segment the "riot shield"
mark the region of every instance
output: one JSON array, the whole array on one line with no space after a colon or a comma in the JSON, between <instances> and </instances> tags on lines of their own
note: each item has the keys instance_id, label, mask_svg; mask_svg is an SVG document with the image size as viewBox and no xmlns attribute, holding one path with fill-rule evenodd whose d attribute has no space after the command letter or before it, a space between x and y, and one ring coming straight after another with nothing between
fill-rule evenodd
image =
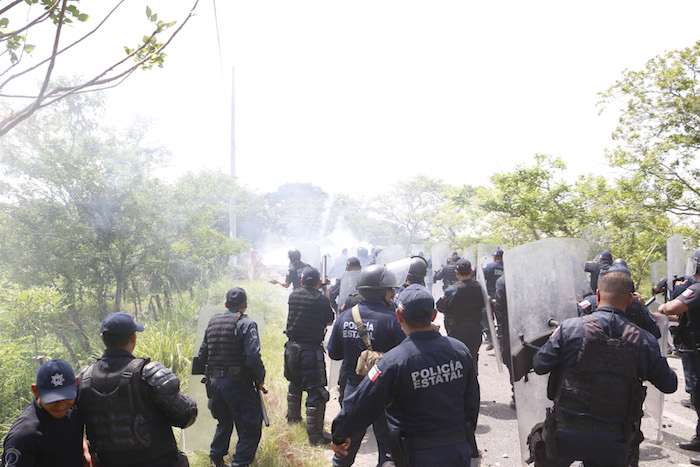
<instances>
[{"instance_id":1,"label":"riot shield","mask_svg":"<svg viewBox=\"0 0 700 467\"><path fill-rule=\"evenodd\" d=\"M493 261L493 254L495 250L499 249L506 250L506 245L478 243L477 247L477 251L476 264L474 267L482 270L487 264ZM476 263L472 262L473 266Z\"/></svg>"},{"instance_id":2,"label":"riot shield","mask_svg":"<svg viewBox=\"0 0 700 467\"><path fill-rule=\"evenodd\" d=\"M667 239L667 284L668 296L670 299L674 287L676 283L675 279L686 275L686 266L689 254L686 253L685 248L685 239L681 235L677 234Z\"/></svg>"},{"instance_id":3,"label":"riot shield","mask_svg":"<svg viewBox=\"0 0 700 467\"><path fill-rule=\"evenodd\" d=\"M434 274L442 268L446 263L447 258L450 253L450 248L448 242L442 241L433 246L431 250L431 258L433 273ZM433 296L436 300L443 296L442 280L434 281L432 290Z\"/></svg>"},{"instance_id":4,"label":"riot shield","mask_svg":"<svg viewBox=\"0 0 700 467\"><path fill-rule=\"evenodd\" d=\"M190 375L188 383L187 395L197 401L198 415L194 425L182 431L182 451L201 451L208 452L213 438L217 423L208 409L208 400L205 386L202 382L204 375ZM200 309L198 323L195 337L194 356L198 355L199 349L203 340L204 334L210 318L216 314L226 311L223 306L208 306ZM259 339L263 340L265 323L263 316L246 310L246 315L258 324Z\"/></svg>"},{"instance_id":5,"label":"riot shield","mask_svg":"<svg viewBox=\"0 0 700 467\"><path fill-rule=\"evenodd\" d=\"M650 264L650 276L652 288L653 287L658 284L662 278L666 277L667 271L667 261L657 261Z\"/></svg>"},{"instance_id":6,"label":"riot shield","mask_svg":"<svg viewBox=\"0 0 700 467\"><path fill-rule=\"evenodd\" d=\"M663 413L665 399L665 395L649 382L644 383L647 387L647 395L645 401L645 408L657 424L657 435L656 442L660 443L662 437ZM662 315L658 315L654 317L661 332L661 337L658 341L662 355L664 355L668 346L669 326L669 321L667 317ZM648 307L651 312L657 312L659 307L658 302L654 301Z\"/></svg>"},{"instance_id":7,"label":"riot shield","mask_svg":"<svg viewBox=\"0 0 700 467\"><path fill-rule=\"evenodd\" d=\"M405 258L391 262L385 265L387 271L393 273L390 275L384 275L381 280L380 285L388 287L399 287L405 283L411 263L411 258ZM388 279L393 276L393 279Z\"/></svg>"},{"instance_id":8,"label":"riot shield","mask_svg":"<svg viewBox=\"0 0 700 467\"><path fill-rule=\"evenodd\" d=\"M345 303L349 295L353 293L356 289L357 281L361 271L357 270L352 271L345 271L342 276L340 280L341 281L338 299L338 310L340 311Z\"/></svg>"},{"instance_id":9,"label":"riot shield","mask_svg":"<svg viewBox=\"0 0 700 467\"><path fill-rule=\"evenodd\" d=\"M491 306L491 301L487 292L485 278L482 268L478 268L476 272L476 277L481 287L483 301L484 301L489 328L489 332L491 336L491 342L494 347L495 357L496 355L497 367L499 373L503 373L503 365L501 351L495 326L495 322Z\"/></svg>"},{"instance_id":10,"label":"riot shield","mask_svg":"<svg viewBox=\"0 0 700 467\"><path fill-rule=\"evenodd\" d=\"M582 297L581 292L585 279L584 266L587 250L587 243L580 239L549 238L510 249L504 253L504 262L507 266L504 270L507 292L511 354L515 357L528 349L522 342L535 342L536 338L552 332L557 324L577 315L577 303ZM544 421L546 409L553 404L547 397L548 375L537 375L533 372L520 377L514 357L513 373L518 379L514 384L522 462L529 457L527 438L535 424Z\"/></svg>"},{"instance_id":11,"label":"riot shield","mask_svg":"<svg viewBox=\"0 0 700 467\"><path fill-rule=\"evenodd\" d=\"M383 249L377 256L376 260L376 264L386 264L406 258L405 250L397 245L393 245Z\"/></svg>"},{"instance_id":12,"label":"riot shield","mask_svg":"<svg viewBox=\"0 0 700 467\"><path fill-rule=\"evenodd\" d=\"M471 264L475 267L476 263L476 252L474 247L466 247L465 249L464 247L462 254L462 258L469 260Z\"/></svg>"},{"instance_id":13,"label":"riot shield","mask_svg":"<svg viewBox=\"0 0 700 467\"><path fill-rule=\"evenodd\" d=\"M318 244L307 242L303 242L298 245L297 249L301 252L301 261L308 264L316 269L321 270L321 250Z\"/></svg>"}]
</instances>

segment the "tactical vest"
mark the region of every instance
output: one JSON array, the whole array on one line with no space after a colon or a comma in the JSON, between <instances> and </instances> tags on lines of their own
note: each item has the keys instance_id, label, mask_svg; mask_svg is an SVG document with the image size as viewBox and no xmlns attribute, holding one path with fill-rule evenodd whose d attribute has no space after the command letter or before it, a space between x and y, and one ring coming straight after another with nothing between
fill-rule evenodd
<instances>
[{"instance_id":1,"label":"tactical vest","mask_svg":"<svg viewBox=\"0 0 700 467\"><path fill-rule=\"evenodd\" d=\"M555 398L555 404L575 412L589 414L610 423L626 422L635 404L633 397L641 386L638 370L639 354L639 347L642 331L630 323L626 324L620 337L616 338L608 336L595 316L588 315L583 318L584 340L578 361L575 365L564 370L560 388Z\"/></svg>"},{"instance_id":2,"label":"tactical vest","mask_svg":"<svg viewBox=\"0 0 700 467\"><path fill-rule=\"evenodd\" d=\"M96 363L88 367L83 374L80 381L79 403L86 425L87 437L99 461L101 466L118 466L141 465L177 453L177 446L169 424L161 420L144 398L143 387L147 383L142 380L142 369L149 359L135 358L126 367L114 372L102 372ZM97 390L94 386L112 389L104 393Z\"/></svg>"},{"instance_id":3,"label":"tactical vest","mask_svg":"<svg viewBox=\"0 0 700 467\"><path fill-rule=\"evenodd\" d=\"M207 362L210 368L215 367L221 367L244 366L245 360L245 356L242 342L239 339L236 330L238 321L243 316L240 311L220 313L212 317L209 322L206 331L208 354Z\"/></svg>"},{"instance_id":4,"label":"tactical vest","mask_svg":"<svg viewBox=\"0 0 700 467\"><path fill-rule=\"evenodd\" d=\"M475 281L458 281L453 286L457 289L449 302L446 316L454 325L469 324L476 324L480 323L482 316L481 310L484 305L482 292L480 286Z\"/></svg>"},{"instance_id":5,"label":"tactical vest","mask_svg":"<svg viewBox=\"0 0 700 467\"><path fill-rule=\"evenodd\" d=\"M324 317L320 315L321 310L317 302L322 292L315 289L307 287L302 287L295 290L289 297L289 314L288 312L286 335L291 340L311 344L321 344L324 338L324 334L327 322L324 322Z\"/></svg>"}]
</instances>

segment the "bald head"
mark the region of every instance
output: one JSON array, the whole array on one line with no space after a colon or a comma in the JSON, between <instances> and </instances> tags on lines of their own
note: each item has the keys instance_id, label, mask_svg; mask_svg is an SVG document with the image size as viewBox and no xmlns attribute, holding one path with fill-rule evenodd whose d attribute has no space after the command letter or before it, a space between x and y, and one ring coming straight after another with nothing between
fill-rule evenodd
<instances>
[{"instance_id":1,"label":"bald head","mask_svg":"<svg viewBox=\"0 0 700 467\"><path fill-rule=\"evenodd\" d=\"M601 275L598 281L597 298L598 306L609 306L623 310L632 302L632 292L634 285L630 276L625 272L618 270L606 271Z\"/></svg>"}]
</instances>

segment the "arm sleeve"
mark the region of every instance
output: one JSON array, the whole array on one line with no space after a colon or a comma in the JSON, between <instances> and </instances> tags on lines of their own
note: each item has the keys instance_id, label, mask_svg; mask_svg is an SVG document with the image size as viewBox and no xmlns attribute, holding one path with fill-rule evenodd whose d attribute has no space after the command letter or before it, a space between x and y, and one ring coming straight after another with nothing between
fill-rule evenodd
<instances>
[{"instance_id":1,"label":"arm sleeve","mask_svg":"<svg viewBox=\"0 0 700 467\"><path fill-rule=\"evenodd\" d=\"M333 441L343 441L351 435L368 427L376 418L378 413L382 413L393 396L391 388L394 380L397 376L397 367L387 365L380 359L370 372L371 376L376 369L380 374L373 380L366 376L355 391L343 400L343 407L334 420L332 426Z\"/></svg>"},{"instance_id":2,"label":"arm sleeve","mask_svg":"<svg viewBox=\"0 0 700 467\"><path fill-rule=\"evenodd\" d=\"M23 467L35 467L37 460L37 453L40 447L39 433L9 433L3 443L2 466Z\"/></svg>"},{"instance_id":3,"label":"arm sleeve","mask_svg":"<svg viewBox=\"0 0 700 467\"><path fill-rule=\"evenodd\" d=\"M258 333L257 324L251 320L247 320L243 323L238 327L239 335L242 339L245 356L245 365L252 373L257 383L265 381L265 368L260 353L260 342Z\"/></svg>"},{"instance_id":4,"label":"arm sleeve","mask_svg":"<svg viewBox=\"0 0 700 467\"><path fill-rule=\"evenodd\" d=\"M334 360L341 360L344 358L343 351L341 331L340 328L341 320L337 319L333 325L327 348L329 357Z\"/></svg>"},{"instance_id":5,"label":"arm sleeve","mask_svg":"<svg viewBox=\"0 0 700 467\"><path fill-rule=\"evenodd\" d=\"M168 368L157 362L149 362L144 367L142 373L142 378L151 388L151 392L153 403L165 416L170 425L185 428L191 426L196 419L198 412L196 402L192 399L184 395L180 390L180 382L176 375Z\"/></svg>"},{"instance_id":6,"label":"arm sleeve","mask_svg":"<svg viewBox=\"0 0 700 467\"><path fill-rule=\"evenodd\" d=\"M533 368L536 373L541 375L548 373L561 364L561 345L562 329L560 325L543 346L535 355L533 359Z\"/></svg>"},{"instance_id":7,"label":"arm sleeve","mask_svg":"<svg viewBox=\"0 0 700 467\"><path fill-rule=\"evenodd\" d=\"M587 272L593 272L596 268L596 266L594 266L598 263L592 262L586 262L585 264L584 271Z\"/></svg>"},{"instance_id":8,"label":"arm sleeve","mask_svg":"<svg viewBox=\"0 0 700 467\"><path fill-rule=\"evenodd\" d=\"M198 357L202 365L206 365L208 360L208 353L207 336L207 332L205 331L204 337L201 345L199 350Z\"/></svg>"},{"instance_id":9,"label":"arm sleeve","mask_svg":"<svg viewBox=\"0 0 700 467\"><path fill-rule=\"evenodd\" d=\"M437 310L443 313L443 314L447 314L448 312L449 305L456 290L453 286L449 286L445 291L444 295L437 301L436 306Z\"/></svg>"},{"instance_id":10,"label":"arm sleeve","mask_svg":"<svg viewBox=\"0 0 700 467\"><path fill-rule=\"evenodd\" d=\"M657 387L661 392L669 394L675 392L677 388L677 375L669 366L666 359L661 355L659 347L656 340L651 340L642 344L642 349L646 354L646 360L649 362L648 367L648 375L642 378L647 380Z\"/></svg>"},{"instance_id":11,"label":"arm sleeve","mask_svg":"<svg viewBox=\"0 0 700 467\"><path fill-rule=\"evenodd\" d=\"M465 421L468 427L473 431L476 429L480 405L480 389L476 373L474 369L473 360L469 358L472 362L470 366L466 364L463 367L471 369L470 373L467 377L467 386L464 398L465 417Z\"/></svg>"}]
</instances>

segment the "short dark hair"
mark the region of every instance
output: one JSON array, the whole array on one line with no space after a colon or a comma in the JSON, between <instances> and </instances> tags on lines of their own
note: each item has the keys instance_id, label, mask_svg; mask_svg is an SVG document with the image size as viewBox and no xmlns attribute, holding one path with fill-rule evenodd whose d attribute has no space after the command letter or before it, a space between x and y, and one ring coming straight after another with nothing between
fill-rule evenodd
<instances>
[{"instance_id":1,"label":"short dark hair","mask_svg":"<svg viewBox=\"0 0 700 467\"><path fill-rule=\"evenodd\" d=\"M627 299L634 288L634 284L630 276L623 271L617 269L602 272L598 281L598 288L601 293L614 300L623 300Z\"/></svg>"},{"instance_id":2,"label":"short dark hair","mask_svg":"<svg viewBox=\"0 0 700 467\"><path fill-rule=\"evenodd\" d=\"M104 344L107 349L113 349L126 347L134 334L125 337L121 335L116 335L106 332L102 332L102 339Z\"/></svg>"}]
</instances>

